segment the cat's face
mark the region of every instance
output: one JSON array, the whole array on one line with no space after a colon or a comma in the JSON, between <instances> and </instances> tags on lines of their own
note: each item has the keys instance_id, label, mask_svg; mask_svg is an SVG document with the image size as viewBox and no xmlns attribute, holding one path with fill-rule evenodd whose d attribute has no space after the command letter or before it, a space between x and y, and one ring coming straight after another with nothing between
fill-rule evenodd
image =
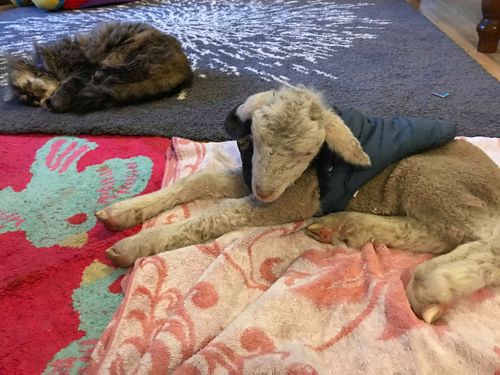
<instances>
[{"instance_id":1,"label":"cat's face","mask_svg":"<svg viewBox=\"0 0 500 375\"><path fill-rule=\"evenodd\" d=\"M9 82L13 95L19 99L22 103L33 106L44 106L48 98L54 93L58 86L56 81L45 75L37 71L35 67L20 59L10 59L8 62L9 78Z\"/></svg>"}]
</instances>

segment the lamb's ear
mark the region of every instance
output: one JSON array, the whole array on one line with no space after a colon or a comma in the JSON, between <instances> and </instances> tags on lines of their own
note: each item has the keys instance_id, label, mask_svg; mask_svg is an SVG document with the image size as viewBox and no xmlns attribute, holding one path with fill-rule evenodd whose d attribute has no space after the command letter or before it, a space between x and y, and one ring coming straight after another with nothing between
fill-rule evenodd
<instances>
[{"instance_id":1,"label":"lamb's ear","mask_svg":"<svg viewBox=\"0 0 500 375\"><path fill-rule=\"evenodd\" d=\"M238 105L230 112L226 118L224 123L224 127L226 131L231 137L235 139L239 139L243 138L251 132L251 127L252 121L250 119L243 121L238 117L237 113Z\"/></svg>"},{"instance_id":2,"label":"lamb's ear","mask_svg":"<svg viewBox=\"0 0 500 375\"><path fill-rule=\"evenodd\" d=\"M338 115L328 111L324 111L323 117L325 132L325 142L328 144L329 148L343 158L347 162L354 165L366 166L370 166L371 162L369 156L364 152L360 143L343 121Z\"/></svg>"}]
</instances>

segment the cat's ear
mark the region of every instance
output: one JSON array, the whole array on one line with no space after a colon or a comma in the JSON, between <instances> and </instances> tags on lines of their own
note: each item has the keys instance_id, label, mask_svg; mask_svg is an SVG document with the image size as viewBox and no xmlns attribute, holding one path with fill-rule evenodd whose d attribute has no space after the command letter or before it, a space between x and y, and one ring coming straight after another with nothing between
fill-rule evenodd
<instances>
[{"instance_id":1,"label":"cat's ear","mask_svg":"<svg viewBox=\"0 0 500 375\"><path fill-rule=\"evenodd\" d=\"M74 38L82 47L87 45L89 42L88 38L83 34L77 33L76 33Z\"/></svg>"},{"instance_id":2,"label":"cat's ear","mask_svg":"<svg viewBox=\"0 0 500 375\"><path fill-rule=\"evenodd\" d=\"M242 139L251 132L251 128L252 120L248 119L242 120L237 113L237 111L241 104L240 104L231 111L226 118L224 123L224 127L227 133L234 139Z\"/></svg>"},{"instance_id":3,"label":"cat's ear","mask_svg":"<svg viewBox=\"0 0 500 375\"><path fill-rule=\"evenodd\" d=\"M43 55L44 47L34 40L33 43L33 62L35 66L42 67L44 62Z\"/></svg>"}]
</instances>

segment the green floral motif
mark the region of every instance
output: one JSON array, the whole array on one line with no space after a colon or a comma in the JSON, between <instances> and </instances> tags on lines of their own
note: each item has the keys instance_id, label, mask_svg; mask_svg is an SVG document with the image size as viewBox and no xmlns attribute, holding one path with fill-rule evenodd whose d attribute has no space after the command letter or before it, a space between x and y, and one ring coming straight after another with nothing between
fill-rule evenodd
<instances>
[{"instance_id":1,"label":"green floral motif","mask_svg":"<svg viewBox=\"0 0 500 375\"><path fill-rule=\"evenodd\" d=\"M57 137L50 140L37 151L35 159L31 167L32 179L22 191L17 192L8 187L0 191L0 233L23 230L28 240L36 247L50 247L58 244L64 245L79 237L79 247L87 241L80 239L96 225L95 211L119 199L124 199L141 193L149 182L152 171L152 161L148 157L140 156L124 159L117 158L108 160L101 164L89 166L81 171L77 170L77 162L88 152L96 149L98 145L85 139L74 137Z\"/></svg>"}]
</instances>

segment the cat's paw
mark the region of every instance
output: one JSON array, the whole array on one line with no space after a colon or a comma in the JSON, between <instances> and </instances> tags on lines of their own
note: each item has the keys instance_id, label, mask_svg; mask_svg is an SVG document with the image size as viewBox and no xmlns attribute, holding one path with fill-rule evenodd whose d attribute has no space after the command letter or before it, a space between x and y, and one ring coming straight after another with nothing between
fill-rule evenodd
<instances>
[{"instance_id":1,"label":"cat's paw","mask_svg":"<svg viewBox=\"0 0 500 375\"><path fill-rule=\"evenodd\" d=\"M102 66L94 72L91 79L93 83L97 85L102 84L119 83L123 81L123 78L119 70L114 67L110 66Z\"/></svg>"},{"instance_id":2,"label":"cat's paw","mask_svg":"<svg viewBox=\"0 0 500 375\"><path fill-rule=\"evenodd\" d=\"M64 92L59 91L48 97L43 101L43 106L44 106L51 111L57 113L63 113L68 112L72 110L72 106L71 97L68 93L66 96Z\"/></svg>"}]
</instances>

